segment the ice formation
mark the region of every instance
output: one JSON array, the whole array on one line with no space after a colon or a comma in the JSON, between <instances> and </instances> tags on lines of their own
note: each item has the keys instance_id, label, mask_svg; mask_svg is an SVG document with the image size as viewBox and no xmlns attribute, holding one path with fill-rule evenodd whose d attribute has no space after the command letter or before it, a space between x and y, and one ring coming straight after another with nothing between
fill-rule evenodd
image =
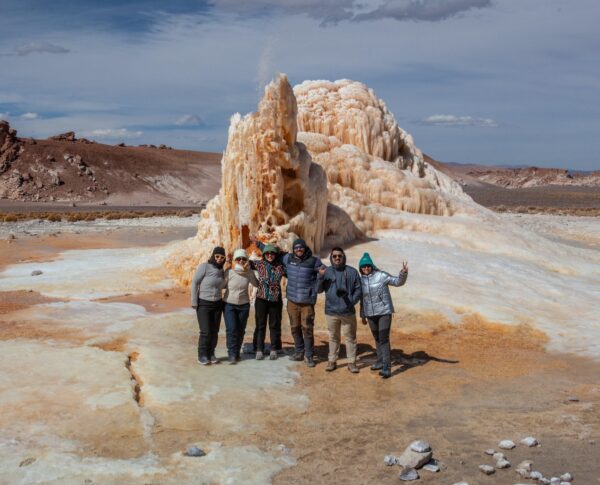
<instances>
[{"instance_id":1,"label":"ice formation","mask_svg":"<svg viewBox=\"0 0 600 485\"><path fill-rule=\"evenodd\" d=\"M181 283L188 284L193 270L200 261L206 258L214 245L223 245L229 252L238 247L248 247L252 235L287 248L293 238L300 236L316 251L326 246L346 243L379 230L405 227L402 214L407 212L446 216L474 210L475 205L455 182L426 163L411 137L399 127L383 102L365 84L349 81L306 81L292 90L286 76L281 74L267 86L257 112L242 117L238 114L232 116L227 147L222 160L222 187L218 196L211 200L203 213L196 237L178 245L166 264Z\"/></svg>"}]
</instances>

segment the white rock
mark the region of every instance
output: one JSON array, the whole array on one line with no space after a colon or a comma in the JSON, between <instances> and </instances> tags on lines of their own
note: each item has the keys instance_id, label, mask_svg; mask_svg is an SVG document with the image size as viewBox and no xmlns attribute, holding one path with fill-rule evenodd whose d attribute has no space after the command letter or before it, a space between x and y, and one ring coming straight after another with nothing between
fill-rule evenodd
<instances>
[{"instance_id":1,"label":"white rock","mask_svg":"<svg viewBox=\"0 0 600 485\"><path fill-rule=\"evenodd\" d=\"M501 469L505 469L510 467L511 466L509 461L505 459L500 459L496 464L496 468Z\"/></svg>"},{"instance_id":2,"label":"white rock","mask_svg":"<svg viewBox=\"0 0 600 485\"><path fill-rule=\"evenodd\" d=\"M533 462L529 460L523 460L518 466L517 464L517 469L523 469L529 472L531 472Z\"/></svg>"},{"instance_id":3,"label":"white rock","mask_svg":"<svg viewBox=\"0 0 600 485\"><path fill-rule=\"evenodd\" d=\"M397 464L397 458L393 455L386 455L384 458L384 464L387 466L393 466Z\"/></svg>"},{"instance_id":4,"label":"white rock","mask_svg":"<svg viewBox=\"0 0 600 485\"><path fill-rule=\"evenodd\" d=\"M516 445L515 445L513 441L509 440L501 440L498 446L502 449L509 450L515 448Z\"/></svg>"},{"instance_id":5,"label":"white rock","mask_svg":"<svg viewBox=\"0 0 600 485\"><path fill-rule=\"evenodd\" d=\"M568 472L560 476L560 479L564 482L569 482L573 481L573 477L571 473Z\"/></svg>"},{"instance_id":6,"label":"white rock","mask_svg":"<svg viewBox=\"0 0 600 485\"><path fill-rule=\"evenodd\" d=\"M468 482L461 481L463 482L459 482L452 484L455 485L469 485Z\"/></svg>"},{"instance_id":7,"label":"white rock","mask_svg":"<svg viewBox=\"0 0 600 485\"><path fill-rule=\"evenodd\" d=\"M522 440L521 439L521 444L523 444L529 447L532 447L540 445L539 444L538 440L536 438L532 437L527 437Z\"/></svg>"},{"instance_id":8,"label":"white rock","mask_svg":"<svg viewBox=\"0 0 600 485\"><path fill-rule=\"evenodd\" d=\"M540 483L544 485L550 485L551 482L550 479L548 479L544 477L543 477L538 480L539 482Z\"/></svg>"},{"instance_id":9,"label":"white rock","mask_svg":"<svg viewBox=\"0 0 600 485\"><path fill-rule=\"evenodd\" d=\"M417 472L414 468L407 468L403 469L398 478L402 481L411 481L416 480L420 477L419 476Z\"/></svg>"},{"instance_id":10,"label":"white rock","mask_svg":"<svg viewBox=\"0 0 600 485\"><path fill-rule=\"evenodd\" d=\"M520 475L523 478L529 478L530 476L530 472L527 470L523 468L517 468L516 471L516 473Z\"/></svg>"},{"instance_id":11,"label":"white rock","mask_svg":"<svg viewBox=\"0 0 600 485\"><path fill-rule=\"evenodd\" d=\"M423 453L427 452L431 450L431 448L428 442L423 440L419 440L412 442L410 445L410 449L414 451L419 453Z\"/></svg>"},{"instance_id":12,"label":"white rock","mask_svg":"<svg viewBox=\"0 0 600 485\"><path fill-rule=\"evenodd\" d=\"M560 485L570 485L571 482L562 482L561 480Z\"/></svg>"},{"instance_id":13,"label":"white rock","mask_svg":"<svg viewBox=\"0 0 600 485\"><path fill-rule=\"evenodd\" d=\"M410 447L406 447L408 448L399 456L396 463L404 468L413 468L417 469L421 467L428 462L429 462L432 457L432 451L421 453L413 451Z\"/></svg>"},{"instance_id":14,"label":"white rock","mask_svg":"<svg viewBox=\"0 0 600 485\"><path fill-rule=\"evenodd\" d=\"M483 464L485 465L479 465L479 470L483 473L487 475L491 475L495 473L495 470L493 466Z\"/></svg>"},{"instance_id":15,"label":"white rock","mask_svg":"<svg viewBox=\"0 0 600 485\"><path fill-rule=\"evenodd\" d=\"M440 471L439 463L434 459L433 459L422 467L424 469L431 472L436 473Z\"/></svg>"},{"instance_id":16,"label":"white rock","mask_svg":"<svg viewBox=\"0 0 600 485\"><path fill-rule=\"evenodd\" d=\"M534 480L539 480L543 478L543 474L541 472L537 471L532 471L530 474L530 478Z\"/></svg>"},{"instance_id":17,"label":"white rock","mask_svg":"<svg viewBox=\"0 0 600 485\"><path fill-rule=\"evenodd\" d=\"M550 480L550 485L560 485L561 479L557 477L552 477Z\"/></svg>"},{"instance_id":18,"label":"white rock","mask_svg":"<svg viewBox=\"0 0 600 485\"><path fill-rule=\"evenodd\" d=\"M497 452L492 455L494 459L494 460L499 461L505 459L505 455L504 454L500 452Z\"/></svg>"},{"instance_id":19,"label":"white rock","mask_svg":"<svg viewBox=\"0 0 600 485\"><path fill-rule=\"evenodd\" d=\"M488 449L483 452L487 455L492 456L497 452L493 449Z\"/></svg>"}]
</instances>

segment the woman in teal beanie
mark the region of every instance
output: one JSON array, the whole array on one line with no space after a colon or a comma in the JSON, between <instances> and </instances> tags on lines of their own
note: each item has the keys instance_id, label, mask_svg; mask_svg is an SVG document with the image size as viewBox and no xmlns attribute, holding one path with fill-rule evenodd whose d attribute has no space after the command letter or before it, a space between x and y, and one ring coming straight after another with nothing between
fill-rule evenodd
<instances>
[{"instance_id":1,"label":"woman in teal beanie","mask_svg":"<svg viewBox=\"0 0 600 485\"><path fill-rule=\"evenodd\" d=\"M394 311L393 303L388 286L392 285L398 287L405 284L408 274L408 264L404 260L402 269L397 277L379 269L375 266L369 253L364 253L359 262L359 269L361 277L362 294L361 303L361 315L363 324L368 323L376 343L377 355L377 362L371 366L371 370L380 370L379 375L385 378L391 377L391 351L389 339L392 315Z\"/></svg>"}]
</instances>

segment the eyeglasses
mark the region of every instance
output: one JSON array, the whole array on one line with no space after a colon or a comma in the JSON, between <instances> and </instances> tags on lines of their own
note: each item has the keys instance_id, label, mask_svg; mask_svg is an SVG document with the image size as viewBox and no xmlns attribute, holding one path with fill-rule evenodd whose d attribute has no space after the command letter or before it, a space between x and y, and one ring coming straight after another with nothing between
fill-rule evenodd
<instances>
[{"instance_id":1,"label":"eyeglasses","mask_svg":"<svg viewBox=\"0 0 600 485\"><path fill-rule=\"evenodd\" d=\"M343 255L339 254L333 254L332 257L332 259L342 259L343 257Z\"/></svg>"}]
</instances>

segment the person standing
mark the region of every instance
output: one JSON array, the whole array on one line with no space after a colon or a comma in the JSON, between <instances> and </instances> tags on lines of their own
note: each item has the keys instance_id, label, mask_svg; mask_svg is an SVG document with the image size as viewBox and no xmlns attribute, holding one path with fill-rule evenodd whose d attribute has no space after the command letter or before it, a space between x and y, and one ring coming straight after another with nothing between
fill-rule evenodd
<instances>
[{"instance_id":1,"label":"person standing","mask_svg":"<svg viewBox=\"0 0 600 485\"><path fill-rule=\"evenodd\" d=\"M362 293L360 277L356 269L346 264L346 255L341 247L333 247L330 257L331 266L327 268L322 267L319 271L317 289L318 293L325 292L325 312L329 334L329 347L328 364L325 370L329 372L334 371L337 367L337 360L339 355L341 335L343 333L346 345L348 368L352 373L359 373L356 363L356 333L357 327L355 305L360 301Z\"/></svg>"},{"instance_id":2,"label":"person standing","mask_svg":"<svg viewBox=\"0 0 600 485\"><path fill-rule=\"evenodd\" d=\"M359 262L359 269L361 276L362 295L361 304L361 314L363 325L368 323L376 343L377 355L377 362L371 366L371 370L380 370L379 375L385 378L391 377L391 351L389 338L390 334L392 316L394 309L388 285L399 287L405 284L408 274L408 264L404 260L402 269L397 277L377 268L368 253L364 253Z\"/></svg>"},{"instance_id":3,"label":"person standing","mask_svg":"<svg viewBox=\"0 0 600 485\"><path fill-rule=\"evenodd\" d=\"M238 249L234 252L233 259L233 266L225 271L225 275L224 316L226 328L226 338L228 357L229 364L235 364L241 360L240 354L250 309L249 285L258 286L258 282L255 275L250 266L245 249Z\"/></svg>"},{"instance_id":4,"label":"person standing","mask_svg":"<svg viewBox=\"0 0 600 485\"><path fill-rule=\"evenodd\" d=\"M282 306L283 308L281 281L286 272L282 262L278 258L278 250L274 245L268 244L262 248L262 260L250 261L251 268L256 271L259 284L255 301L255 315L256 323L254 335L254 347L256 351L256 360L262 360L264 356L264 348L267 324L268 321L270 337L270 360L276 360L278 356L277 351L282 349L281 334Z\"/></svg>"},{"instance_id":5,"label":"person standing","mask_svg":"<svg viewBox=\"0 0 600 485\"><path fill-rule=\"evenodd\" d=\"M196 311L199 328L198 351L198 363L204 365L220 363L215 354L218 339L218 335L223 307L222 291L225 287L225 283L223 267L226 259L224 247L215 247L208 261L199 265L192 280L191 297L191 305Z\"/></svg>"}]
</instances>

